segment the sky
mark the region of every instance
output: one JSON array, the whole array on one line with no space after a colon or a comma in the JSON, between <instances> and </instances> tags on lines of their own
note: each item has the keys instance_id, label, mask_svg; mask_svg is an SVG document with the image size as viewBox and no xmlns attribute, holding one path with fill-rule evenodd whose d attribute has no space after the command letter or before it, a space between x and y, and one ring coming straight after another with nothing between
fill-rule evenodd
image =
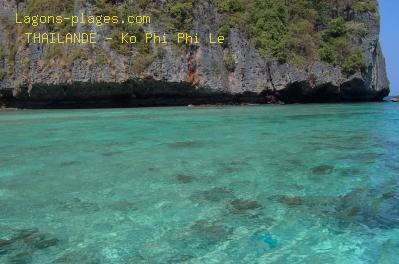
<instances>
[{"instance_id":1,"label":"sky","mask_svg":"<svg viewBox=\"0 0 399 264\"><path fill-rule=\"evenodd\" d=\"M391 95L399 95L399 77L398 73L399 69L399 0L379 0L380 5L381 25L381 32L380 36L383 49L387 65L388 75L390 81Z\"/></svg>"}]
</instances>

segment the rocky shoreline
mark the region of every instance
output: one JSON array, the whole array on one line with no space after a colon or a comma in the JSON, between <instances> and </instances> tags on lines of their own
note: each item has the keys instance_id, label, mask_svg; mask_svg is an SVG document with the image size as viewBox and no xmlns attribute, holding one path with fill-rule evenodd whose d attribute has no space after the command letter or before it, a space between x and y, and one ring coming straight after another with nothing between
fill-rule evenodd
<instances>
[{"instance_id":1,"label":"rocky shoreline","mask_svg":"<svg viewBox=\"0 0 399 264\"><path fill-rule=\"evenodd\" d=\"M274 104L309 103L363 102L383 101L386 92L377 92L373 95L358 93L345 94L339 87L322 87L318 89L307 90L305 86L292 86L280 91L264 91L259 93L249 92L231 94L233 93L217 92L203 88L198 89L185 84L156 83L144 81L130 83L118 84L87 84L59 85L51 87L38 85L31 89L26 88L0 90L0 104L3 108L36 109L101 108L173 106L223 105Z\"/></svg>"}]
</instances>

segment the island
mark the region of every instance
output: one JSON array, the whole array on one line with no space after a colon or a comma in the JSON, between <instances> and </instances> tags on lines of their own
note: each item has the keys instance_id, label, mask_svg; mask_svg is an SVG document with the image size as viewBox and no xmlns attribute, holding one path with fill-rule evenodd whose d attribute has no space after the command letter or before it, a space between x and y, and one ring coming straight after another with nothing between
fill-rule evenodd
<instances>
[{"instance_id":1,"label":"island","mask_svg":"<svg viewBox=\"0 0 399 264\"><path fill-rule=\"evenodd\" d=\"M135 4L130 1L67 1L56 0L49 7L44 0L30 1L5 1L1 3L2 7L0 30L0 104L4 107L33 108L112 107L214 104L238 104L353 102L382 101L389 93L389 83L379 40L379 16L377 0L323 1L312 2L304 0L289 4L282 0L273 1L211 0L141 1ZM16 14L26 17L62 17L64 23L52 23L49 19L40 28L40 33L67 32L77 35L88 31L93 37L93 43L82 44L62 43L57 45L41 41L27 43L25 33L37 34L37 28L28 23L16 23ZM181 43L174 41L159 45L146 41L145 32L176 34L182 31L192 35L198 34L199 39L208 39L211 35L213 42ZM104 23L99 26L79 23L79 19L73 24L64 22L65 18L82 17L108 17L110 23ZM123 32L138 36L136 45L122 43L119 38ZM123 23L133 15L152 17L147 23Z\"/></svg>"}]
</instances>

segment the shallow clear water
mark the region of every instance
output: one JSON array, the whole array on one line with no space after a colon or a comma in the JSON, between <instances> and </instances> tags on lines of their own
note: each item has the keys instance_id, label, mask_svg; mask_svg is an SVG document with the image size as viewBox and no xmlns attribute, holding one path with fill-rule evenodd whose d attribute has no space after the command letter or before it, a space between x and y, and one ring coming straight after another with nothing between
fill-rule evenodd
<instances>
[{"instance_id":1,"label":"shallow clear water","mask_svg":"<svg viewBox=\"0 0 399 264\"><path fill-rule=\"evenodd\" d=\"M0 263L398 263L399 241L399 104L374 104L301 105L209 108L165 108L82 110L0 112Z\"/></svg>"}]
</instances>

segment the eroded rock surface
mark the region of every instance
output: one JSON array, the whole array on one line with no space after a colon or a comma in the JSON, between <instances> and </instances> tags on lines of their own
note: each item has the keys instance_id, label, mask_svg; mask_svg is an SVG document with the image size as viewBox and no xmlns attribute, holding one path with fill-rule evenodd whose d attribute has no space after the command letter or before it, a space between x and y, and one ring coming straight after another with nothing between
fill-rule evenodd
<instances>
[{"instance_id":1,"label":"eroded rock surface","mask_svg":"<svg viewBox=\"0 0 399 264\"><path fill-rule=\"evenodd\" d=\"M46 45L31 44L24 48L17 49L13 64L7 59L0 59L0 67L6 69L12 67L12 75L3 76L0 82L0 106L33 108L37 107L60 108L76 107L151 106L199 104L240 103L283 103L306 102L380 101L389 93L389 84L386 73L385 62L379 42L379 12L358 12L351 15L353 20L365 26L367 31L355 44L362 52L366 62L365 71L346 76L340 67L318 62L298 67L261 56L242 32L236 28L230 28L228 43L228 51L234 59L235 64L232 70L223 64L226 48L220 45L210 45L205 42L197 46L190 46L182 52L175 52L170 44L165 47L162 56L158 56L140 72L131 70L131 65L138 55L123 55L113 50L105 43L98 44L106 51L106 63L100 64L94 63L99 55L92 49L85 58L77 58L68 66L55 57L47 66L42 64L50 51ZM207 39L208 33L217 31L224 23L216 8L208 2L200 2L194 6L196 10L192 32L197 32L201 39ZM20 1L0 0L0 6L3 11L0 15L4 18L16 12L17 8L22 8ZM96 8L89 2L81 5L75 4L75 13L84 12L91 14ZM12 41L5 26L0 25L0 44L4 45ZM164 32L163 25L151 24L145 30ZM103 28L94 28L102 37L111 30ZM164 1L154 1L155 4L162 6Z\"/></svg>"}]
</instances>

